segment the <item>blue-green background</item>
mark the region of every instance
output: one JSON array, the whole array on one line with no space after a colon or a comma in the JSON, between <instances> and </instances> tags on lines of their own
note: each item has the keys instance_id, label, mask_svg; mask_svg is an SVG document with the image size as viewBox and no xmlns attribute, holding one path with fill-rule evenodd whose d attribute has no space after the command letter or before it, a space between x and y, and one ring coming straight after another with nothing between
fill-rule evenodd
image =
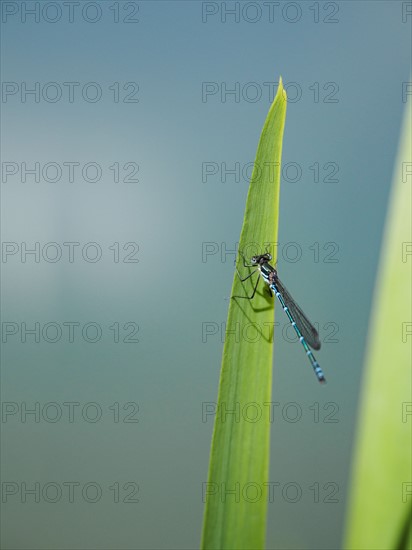
<instances>
[{"instance_id":1,"label":"blue-green background","mask_svg":"<svg viewBox=\"0 0 412 550\"><path fill-rule=\"evenodd\" d=\"M21 502L20 494L3 503L2 540L3 548L106 549L193 549L199 545L203 509L201 484L206 481L213 419L202 420L202 402L216 402L222 346L221 331L202 343L202 323L224 323L233 272L233 255L220 257L222 244L232 251L239 237L248 183L229 176L224 184L218 175L202 183L202 162L251 163L270 102L264 82L296 82L302 91L301 100L288 105L282 161L301 164L303 178L295 184L282 179L279 243L298 242L303 258L293 263L280 254L277 267L288 287L321 329L328 321L338 324L337 343L325 343L317 356L330 384L319 388L300 347L284 340L280 330L276 331L273 400L278 403L272 430L270 482L300 484L303 497L295 504L281 498L279 489L268 509L267 547L273 549L339 548L342 539L351 455L372 293L403 111L402 82L409 80L411 26L402 22L402 2L338 2L337 24L321 22L330 8L319 2L321 23L314 23L313 2L298 2L302 19L292 24L281 16L285 3L276 8L273 23L263 8L261 21L222 22L220 12L202 23L202 2L139 2L138 24L113 23L112 2L101 2L102 19L92 25L76 15L74 22L22 22L19 13L2 24L2 80L8 82L98 82L105 92L101 101L90 104L79 97L73 102L21 102L17 94L2 103L2 162L98 162L105 172L101 182L21 182L18 175L2 184L2 240L18 242L98 242L105 249L102 261L92 264L77 258L74 263L21 262L17 254L2 264L2 322L98 322L103 328L103 340L92 345L77 337L74 343L22 342L18 334L2 346L2 400L7 402L28 403L98 402L105 413L98 423L87 423L77 414L75 422L21 422L18 415L2 419L3 481L32 484L97 481L103 488L102 500L93 505L77 497L75 502ZM202 85L203 81L227 84L257 82L264 92L257 102L214 96L202 102ZM113 343L113 333L107 328L116 321L139 323L139 344ZM139 184L114 183L108 165L132 161L139 164ZM132 81L139 82L138 103L114 103L108 86ZM114 263L109 245L137 241L139 263ZM110 484L139 483L139 503L114 503ZM112 403L138 402L138 423L113 423ZM337 162L339 183L314 183L311 164ZM281 408L292 402L302 409L302 419L295 423L282 419ZM322 502L327 481L339 485L336 504ZM327 81L338 84L337 103L323 103ZM337 263L325 263L325 243L338 244ZM202 242L217 243L220 252L202 261ZM337 403L337 423L323 423L328 402ZM321 484L320 502L314 502L312 484ZM320 422L313 421L313 403L320 403ZM313 83L320 82L320 102L314 102ZM314 262L313 243L320 243L320 261ZM120 1L120 12L131 9ZM285 326L280 310L276 319Z\"/></svg>"}]
</instances>

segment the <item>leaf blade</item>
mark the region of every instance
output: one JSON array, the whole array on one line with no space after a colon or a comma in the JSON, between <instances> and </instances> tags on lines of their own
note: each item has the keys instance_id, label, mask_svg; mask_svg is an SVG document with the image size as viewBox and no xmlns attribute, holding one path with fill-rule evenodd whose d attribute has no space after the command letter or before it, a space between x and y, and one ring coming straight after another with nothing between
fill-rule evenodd
<instances>
[{"instance_id":1,"label":"leaf blade","mask_svg":"<svg viewBox=\"0 0 412 550\"><path fill-rule=\"evenodd\" d=\"M411 219L410 206L412 199L410 181L404 181L403 166L411 160L412 142L410 124L412 117L411 102L406 110L402 140L395 171L375 295L368 346L365 377L362 390L360 416L354 459L350 504L348 516L345 548L359 550L399 548L399 541L408 539L407 518L411 521L411 497L404 499L404 483L408 484L411 493L412 447L411 416L403 417L405 404L411 406L411 349L409 339L402 341L402 322L411 322L411 261L404 261L401 255L403 246L411 241Z\"/></svg>"},{"instance_id":2,"label":"leaf blade","mask_svg":"<svg viewBox=\"0 0 412 550\"><path fill-rule=\"evenodd\" d=\"M213 432L203 530L201 548L206 549L264 549L265 538L267 503L267 488L269 461L269 432L270 424L269 411L256 421L247 420L252 402L256 403L262 412L265 403L270 403L272 379L274 310L273 300L269 301L263 292L257 292L253 302L239 299L230 301L219 388L218 409ZM244 220L239 243L239 249L247 254L254 242L257 247L277 241L280 181L280 163L286 111L286 96L280 79L277 94L270 108L260 138L246 204ZM241 295L250 290L250 280L243 286L235 272L232 288L232 295ZM238 268L245 270L241 261Z\"/></svg>"}]
</instances>

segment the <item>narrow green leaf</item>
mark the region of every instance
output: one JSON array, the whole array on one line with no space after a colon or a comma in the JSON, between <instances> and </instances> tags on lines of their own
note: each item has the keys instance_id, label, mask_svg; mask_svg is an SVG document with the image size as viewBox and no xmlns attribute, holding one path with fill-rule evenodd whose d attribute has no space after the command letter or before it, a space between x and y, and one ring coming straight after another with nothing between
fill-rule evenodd
<instances>
[{"instance_id":1,"label":"narrow green leaf","mask_svg":"<svg viewBox=\"0 0 412 550\"><path fill-rule=\"evenodd\" d=\"M396 166L381 258L369 337L365 377L362 390L360 417L354 460L351 495L345 549L405 550L411 543L412 465L411 328L411 206L412 202L411 177L407 171L411 164L412 141L411 136L411 101L406 111L402 140Z\"/></svg>"},{"instance_id":2,"label":"narrow green leaf","mask_svg":"<svg viewBox=\"0 0 412 550\"><path fill-rule=\"evenodd\" d=\"M208 483L204 486L205 510L202 544L202 549L264 549L266 523L269 452L269 410L259 418L259 414L271 400L273 346L274 302L261 285L252 301L240 299L230 301L220 381L218 400L211 451ZM254 254L263 252L267 243L277 242L280 180L280 166L283 134L286 112L286 95L280 79L278 91L263 127L250 184L239 248L249 258ZM232 295L252 295L254 277L242 284L235 272ZM250 271L238 260L239 271L247 275ZM274 257L275 252L272 246L271 252Z\"/></svg>"}]
</instances>

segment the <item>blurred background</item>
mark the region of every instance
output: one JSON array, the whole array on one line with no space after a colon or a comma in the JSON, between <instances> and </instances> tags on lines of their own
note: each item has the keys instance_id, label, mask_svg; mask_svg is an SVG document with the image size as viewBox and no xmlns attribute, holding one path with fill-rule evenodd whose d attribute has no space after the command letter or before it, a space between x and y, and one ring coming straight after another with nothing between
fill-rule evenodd
<instances>
[{"instance_id":1,"label":"blurred background","mask_svg":"<svg viewBox=\"0 0 412 550\"><path fill-rule=\"evenodd\" d=\"M323 348L316 354L329 382L320 388L281 311L276 310L275 357L270 475L273 490L268 509L268 549L335 549L341 547L352 449L368 321L383 228L404 108L410 94L410 2L287 2L109 1L91 2L2 2L2 146L2 505L3 548L104 549L191 549L199 546L203 510L202 487L206 480L226 317L235 257L251 169L263 124L281 74L289 98L283 148L278 263L280 278L319 328Z\"/></svg>"}]
</instances>

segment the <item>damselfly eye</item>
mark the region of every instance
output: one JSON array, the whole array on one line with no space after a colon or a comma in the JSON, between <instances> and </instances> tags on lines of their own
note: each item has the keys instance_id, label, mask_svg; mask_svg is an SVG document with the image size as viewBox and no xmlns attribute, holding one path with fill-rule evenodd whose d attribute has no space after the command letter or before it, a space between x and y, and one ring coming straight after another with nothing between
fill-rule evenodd
<instances>
[{"instance_id":1,"label":"damselfly eye","mask_svg":"<svg viewBox=\"0 0 412 550\"><path fill-rule=\"evenodd\" d=\"M273 259L272 258L271 254L267 253L267 258L269 261Z\"/></svg>"},{"instance_id":2,"label":"damselfly eye","mask_svg":"<svg viewBox=\"0 0 412 550\"><path fill-rule=\"evenodd\" d=\"M253 257L252 257L251 261L253 262L251 263L256 263L257 260L255 256Z\"/></svg>"}]
</instances>

